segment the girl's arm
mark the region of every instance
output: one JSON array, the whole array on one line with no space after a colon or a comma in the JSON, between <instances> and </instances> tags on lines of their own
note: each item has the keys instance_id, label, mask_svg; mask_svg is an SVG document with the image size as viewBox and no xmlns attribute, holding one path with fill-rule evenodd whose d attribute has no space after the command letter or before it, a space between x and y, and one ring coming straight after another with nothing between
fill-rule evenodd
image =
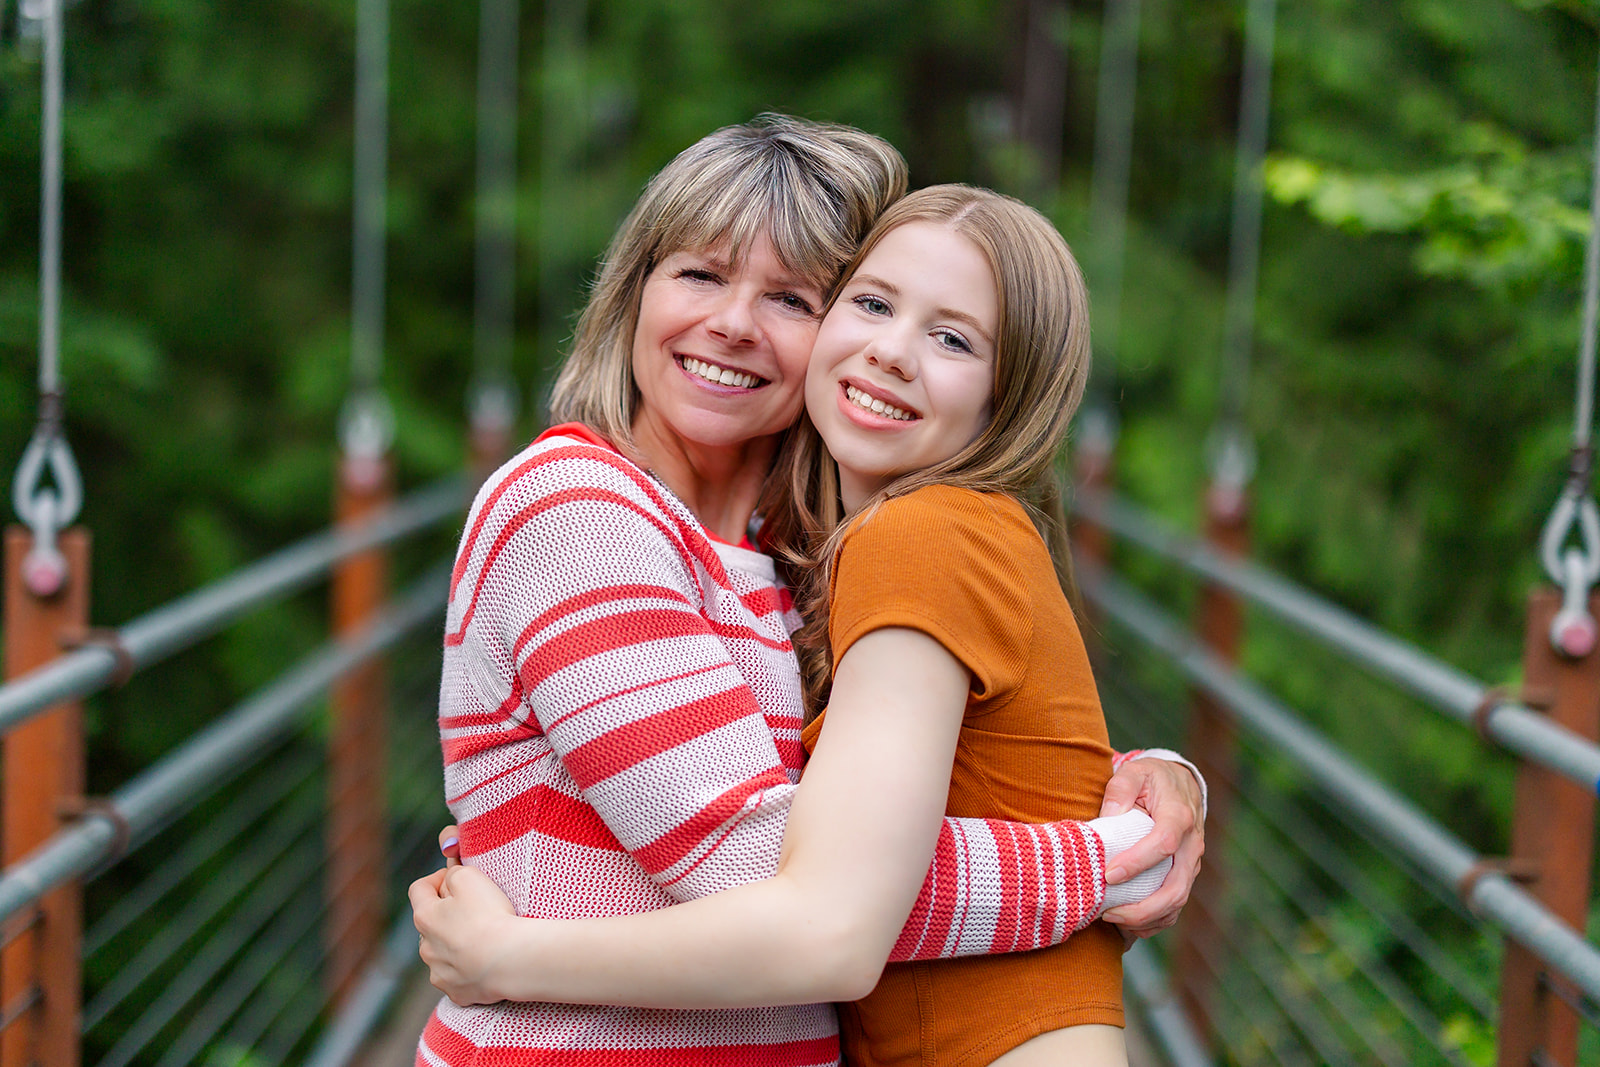
<instances>
[{"instance_id":1,"label":"girl's arm","mask_svg":"<svg viewBox=\"0 0 1600 1067\"><path fill-rule=\"evenodd\" d=\"M907 911L938 872L923 879L936 838L956 830L966 836L985 829L986 820L942 820L955 746L971 678L964 667L932 638L917 631L894 628L873 631L853 644L840 663L826 725L792 808L777 876L681 906L633 916L559 923L520 920L472 873L453 869L413 885L412 903L435 983L462 1004L506 999L629 1004L647 1007L703 1008L856 999L874 986L887 957L916 958L1003 950L1056 924L1056 919L1006 923L984 915L966 886L963 923L904 921ZM1099 870L1065 873L1059 902L1068 907ZM1077 854L1086 869L1102 862L1092 847ZM1000 834L1042 828L995 823ZM1100 908L1095 904L1069 928L1081 928Z\"/></svg>"},{"instance_id":2,"label":"girl's arm","mask_svg":"<svg viewBox=\"0 0 1600 1067\"><path fill-rule=\"evenodd\" d=\"M627 850L675 900L689 900L772 874L777 865L794 786L774 741L773 708L762 708L729 658L723 634L714 633L692 605L728 579L693 527L677 519L653 482L611 452L576 443L535 453L480 494L464 536L453 587L449 641L484 647L482 660L510 660L516 671L501 690L483 670L451 673L446 683L468 690L458 701L475 712L444 720L446 771L466 857L529 832L515 809L478 785L517 760L496 751L543 735L603 824L586 839ZM918 915L936 917L958 908L978 918L1023 910L1065 917L1055 886L1008 883L988 875L969 850L943 849L918 901ZM920 937L902 948L919 958L1032 948L1058 942L1093 917L1075 913L1071 920L1028 927L1003 942ZM953 840L987 832L1051 835L1060 849L1077 830L947 819L942 834ZM633 759L646 739L654 755Z\"/></svg>"},{"instance_id":3,"label":"girl's arm","mask_svg":"<svg viewBox=\"0 0 1600 1067\"><path fill-rule=\"evenodd\" d=\"M466 868L452 868L442 876L442 896L422 882L412 887L412 902L425 956L440 985L462 1002L514 1000L633 1004L641 1007L712 1008L857 999L873 988L921 885L939 830L970 679L965 668L932 637L907 629L884 629L857 640L840 662L827 723L790 810L779 871L773 877L684 904L638 915L559 922L518 919L506 909L485 913L495 902ZM435 946L436 928L450 932Z\"/></svg>"}]
</instances>

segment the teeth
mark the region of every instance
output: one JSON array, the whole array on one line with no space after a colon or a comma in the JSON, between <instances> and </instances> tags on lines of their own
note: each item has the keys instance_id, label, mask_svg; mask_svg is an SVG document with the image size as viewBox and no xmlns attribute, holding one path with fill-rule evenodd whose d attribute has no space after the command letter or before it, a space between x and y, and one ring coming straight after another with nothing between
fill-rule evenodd
<instances>
[{"instance_id":1,"label":"teeth","mask_svg":"<svg viewBox=\"0 0 1600 1067\"><path fill-rule=\"evenodd\" d=\"M683 357L680 364L694 374L716 384L752 388L764 383L765 380L753 375L724 368L689 357Z\"/></svg>"},{"instance_id":2,"label":"teeth","mask_svg":"<svg viewBox=\"0 0 1600 1067\"><path fill-rule=\"evenodd\" d=\"M896 420L908 421L916 417L910 412L888 404L880 399L872 397L856 387L847 384L845 391L848 399L859 407Z\"/></svg>"}]
</instances>

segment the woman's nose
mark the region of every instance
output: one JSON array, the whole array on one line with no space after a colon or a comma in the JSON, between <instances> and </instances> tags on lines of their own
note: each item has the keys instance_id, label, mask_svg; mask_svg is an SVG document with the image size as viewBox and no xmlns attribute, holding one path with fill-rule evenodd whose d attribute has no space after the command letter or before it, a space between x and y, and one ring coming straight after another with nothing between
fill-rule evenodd
<instances>
[{"instance_id":1,"label":"woman's nose","mask_svg":"<svg viewBox=\"0 0 1600 1067\"><path fill-rule=\"evenodd\" d=\"M756 339L758 333L751 297L736 291L729 291L707 318L707 328L715 336L729 344L751 343Z\"/></svg>"}]
</instances>

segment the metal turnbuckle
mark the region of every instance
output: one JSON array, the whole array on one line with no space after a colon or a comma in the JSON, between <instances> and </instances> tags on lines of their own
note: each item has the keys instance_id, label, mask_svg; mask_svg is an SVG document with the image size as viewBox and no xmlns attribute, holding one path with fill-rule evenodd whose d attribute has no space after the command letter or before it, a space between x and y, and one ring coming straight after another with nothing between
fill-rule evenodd
<instances>
[{"instance_id":1,"label":"metal turnbuckle","mask_svg":"<svg viewBox=\"0 0 1600 1067\"><path fill-rule=\"evenodd\" d=\"M1580 495L1581 490L1571 484L1558 499L1541 536L1541 559L1548 575L1563 591L1562 605L1552 621L1550 639L1555 651L1567 657L1578 660L1594 650L1600 630L1588 609L1589 591L1600 578L1600 510L1591 497ZM1575 531L1581 545L1565 545Z\"/></svg>"},{"instance_id":2,"label":"metal turnbuckle","mask_svg":"<svg viewBox=\"0 0 1600 1067\"><path fill-rule=\"evenodd\" d=\"M55 596L65 585L69 567L57 544L57 534L76 518L82 503L82 483L71 450L57 429L41 426L31 439L19 464L13 483L13 502L16 513L32 534L33 544L22 563L22 579L29 592L40 598ZM55 485L44 484L47 468Z\"/></svg>"}]
</instances>

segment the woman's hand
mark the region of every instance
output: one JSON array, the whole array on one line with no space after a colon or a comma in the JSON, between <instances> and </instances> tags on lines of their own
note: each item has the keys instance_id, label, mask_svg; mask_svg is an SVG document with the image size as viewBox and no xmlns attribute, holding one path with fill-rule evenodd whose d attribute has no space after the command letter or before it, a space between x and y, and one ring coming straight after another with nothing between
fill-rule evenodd
<instances>
[{"instance_id":1,"label":"woman's hand","mask_svg":"<svg viewBox=\"0 0 1600 1067\"><path fill-rule=\"evenodd\" d=\"M421 937L420 956L430 969L430 982L459 1006L493 1003L506 998L496 991L495 970L510 939L508 923L518 921L512 903L490 879L475 868L457 863L412 883L408 893L416 926Z\"/></svg>"},{"instance_id":2,"label":"woman's hand","mask_svg":"<svg viewBox=\"0 0 1600 1067\"><path fill-rule=\"evenodd\" d=\"M459 839L459 827L453 823L444 827L439 834L439 846L447 868L461 866Z\"/></svg>"},{"instance_id":3,"label":"woman's hand","mask_svg":"<svg viewBox=\"0 0 1600 1067\"><path fill-rule=\"evenodd\" d=\"M1128 760L1108 783L1100 815L1117 815L1136 806L1148 812L1156 824L1152 832L1118 858L1107 871L1107 883L1117 884L1170 855L1174 860L1173 867L1159 889L1144 901L1106 912L1103 918L1121 927L1126 937L1148 937L1175 923L1190 894L1204 851L1203 799L1195 775L1182 765L1154 758Z\"/></svg>"}]
</instances>

